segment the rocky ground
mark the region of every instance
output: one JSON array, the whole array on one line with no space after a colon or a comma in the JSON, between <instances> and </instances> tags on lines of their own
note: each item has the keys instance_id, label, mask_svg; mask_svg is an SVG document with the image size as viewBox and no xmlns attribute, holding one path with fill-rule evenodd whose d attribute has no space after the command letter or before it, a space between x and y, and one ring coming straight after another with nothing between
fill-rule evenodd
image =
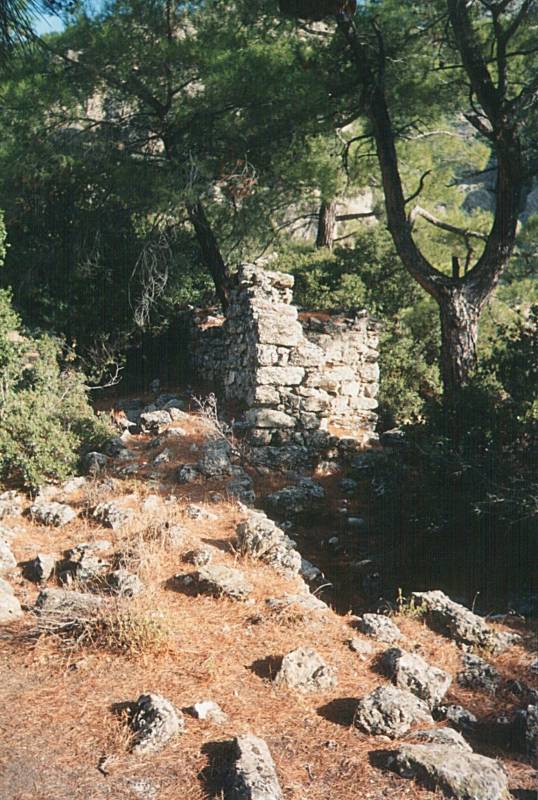
<instances>
[{"instance_id":1,"label":"rocky ground","mask_svg":"<svg viewBox=\"0 0 538 800\"><path fill-rule=\"evenodd\" d=\"M88 456L85 477L47 489L31 500L10 491L0 496L0 579L2 733L0 795L7 800L100 800L104 798L266 800L366 800L453 797L463 800L536 799L537 793L538 701L538 652L532 631L522 621L482 619L437 592L418 593L394 615L335 613L334 596L322 588L325 577L301 558L303 534L296 534L293 522L297 515L327 504L346 509L345 476L275 476L273 471L245 468L208 413L186 412L182 398L162 397L144 414L134 402L114 416L119 435L103 453ZM345 523L346 536L357 536L365 522L349 507ZM311 536L308 555L315 563L317 552Z\"/></svg>"}]
</instances>

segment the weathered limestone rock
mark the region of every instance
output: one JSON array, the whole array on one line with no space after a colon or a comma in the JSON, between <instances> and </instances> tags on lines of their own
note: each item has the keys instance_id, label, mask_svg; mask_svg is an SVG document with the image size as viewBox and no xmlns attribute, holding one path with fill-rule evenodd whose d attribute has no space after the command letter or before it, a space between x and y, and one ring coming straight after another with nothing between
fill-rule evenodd
<instances>
[{"instance_id":1,"label":"weathered limestone rock","mask_svg":"<svg viewBox=\"0 0 538 800\"><path fill-rule=\"evenodd\" d=\"M524 719L525 738L525 742L528 756L533 766L538 766L538 705L529 705L523 715Z\"/></svg>"},{"instance_id":2,"label":"weathered limestone rock","mask_svg":"<svg viewBox=\"0 0 538 800\"><path fill-rule=\"evenodd\" d=\"M109 460L105 454L99 452L93 451L86 454L82 460L83 470L90 475L96 475L101 472L107 467Z\"/></svg>"},{"instance_id":3,"label":"weathered limestone rock","mask_svg":"<svg viewBox=\"0 0 538 800\"><path fill-rule=\"evenodd\" d=\"M295 419L288 414L277 410L266 408L259 409L252 409L245 414L245 420L247 425L259 428L269 428L273 429L284 428L295 428Z\"/></svg>"},{"instance_id":4,"label":"weathered limestone rock","mask_svg":"<svg viewBox=\"0 0 538 800\"><path fill-rule=\"evenodd\" d=\"M39 583L44 583L50 579L54 573L56 564L56 557L48 554L37 554L36 558L29 564L29 573L32 579L33 580Z\"/></svg>"},{"instance_id":5,"label":"weathered limestone rock","mask_svg":"<svg viewBox=\"0 0 538 800\"><path fill-rule=\"evenodd\" d=\"M324 614L329 611L329 606L314 595L310 594L286 594L278 598L267 598L266 603L269 608L278 610L291 608L295 608L301 612Z\"/></svg>"},{"instance_id":6,"label":"weathered limestone rock","mask_svg":"<svg viewBox=\"0 0 538 800\"><path fill-rule=\"evenodd\" d=\"M216 724L223 724L227 721L228 717L218 704L213 701L207 700L195 703L192 707L191 712L195 718L212 722Z\"/></svg>"},{"instance_id":7,"label":"weathered limestone rock","mask_svg":"<svg viewBox=\"0 0 538 800\"><path fill-rule=\"evenodd\" d=\"M158 434L168 426L172 422L172 418L168 410L160 409L162 410L148 411L140 414L139 420L143 431L154 434Z\"/></svg>"},{"instance_id":8,"label":"weathered limestone rock","mask_svg":"<svg viewBox=\"0 0 538 800\"><path fill-rule=\"evenodd\" d=\"M62 503L41 501L38 501L30 506L30 513L34 520L42 524L57 527L63 527L77 517L77 512L68 505Z\"/></svg>"},{"instance_id":9,"label":"weathered limestone rock","mask_svg":"<svg viewBox=\"0 0 538 800\"><path fill-rule=\"evenodd\" d=\"M53 615L57 617L68 619L87 618L94 614L103 604L103 599L97 595L89 594L61 589L54 589L52 588L41 591L37 598L34 609L38 613L44 615Z\"/></svg>"},{"instance_id":10,"label":"weathered limestone rock","mask_svg":"<svg viewBox=\"0 0 538 800\"><path fill-rule=\"evenodd\" d=\"M349 641L349 646L351 650L357 653L361 656L368 656L373 654L374 650L373 645L369 642L363 640L358 637L352 637Z\"/></svg>"},{"instance_id":11,"label":"weathered limestone rock","mask_svg":"<svg viewBox=\"0 0 538 800\"><path fill-rule=\"evenodd\" d=\"M477 689L493 693L499 687L501 680L500 674L494 667L482 658L478 656L470 654L466 654L462 657L464 669L457 674L457 681L460 686L472 689Z\"/></svg>"},{"instance_id":12,"label":"weathered limestone rock","mask_svg":"<svg viewBox=\"0 0 538 800\"><path fill-rule=\"evenodd\" d=\"M440 788L447 796L456 800L508 800L509 796L506 772L497 761L477 754L465 752L461 749L453 746L429 745L403 745L389 757L389 767L404 777L414 778L433 788Z\"/></svg>"},{"instance_id":13,"label":"weathered limestone rock","mask_svg":"<svg viewBox=\"0 0 538 800\"><path fill-rule=\"evenodd\" d=\"M299 385L302 381L305 373L304 369L300 367L279 366L273 367L259 367L257 374L257 379L260 385L287 386Z\"/></svg>"},{"instance_id":14,"label":"weathered limestone rock","mask_svg":"<svg viewBox=\"0 0 538 800\"><path fill-rule=\"evenodd\" d=\"M253 482L249 475L240 467L233 467L232 471L233 477L226 485L226 492L232 497L236 499L241 503L247 506L253 505L256 500L256 495L253 486Z\"/></svg>"},{"instance_id":15,"label":"weathered limestone rock","mask_svg":"<svg viewBox=\"0 0 538 800\"><path fill-rule=\"evenodd\" d=\"M472 752L472 749L460 733L453 729L445 727L446 728L439 728L423 729L411 732L405 738L421 744L431 744L456 747L467 752Z\"/></svg>"},{"instance_id":16,"label":"weathered limestone rock","mask_svg":"<svg viewBox=\"0 0 538 800\"><path fill-rule=\"evenodd\" d=\"M217 516L211 512L201 506L194 504L189 504L185 511L187 515L190 519L210 521L213 521L217 519Z\"/></svg>"},{"instance_id":17,"label":"weathered limestone rock","mask_svg":"<svg viewBox=\"0 0 538 800\"><path fill-rule=\"evenodd\" d=\"M132 752L138 754L154 753L160 750L174 737L178 734L184 732L185 726L183 715L170 701L158 694L143 694L138 698L131 722L131 726L135 734L135 742L132 748Z\"/></svg>"},{"instance_id":18,"label":"weathered limestone rock","mask_svg":"<svg viewBox=\"0 0 538 800\"><path fill-rule=\"evenodd\" d=\"M23 613L20 603L14 594L12 587L4 580L0 579L0 624L6 624L22 617Z\"/></svg>"},{"instance_id":19,"label":"weathered limestone rock","mask_svg":"<svg viewBox=\"0 0 538 800\"><path fill-rule=\"evenodd\" d=\"M222 478L230 475L232 471L232 466L230 457L231 451L230 445L224 438L219 438L210 440L203 445L202 454L196 465L198 471L207 478Z\"/></svg>"},{"instance_id":20,"label":"weathered limestone rock","mask_svg":"<svg viewBox=\"0 0 538 800\"><path fill-rule=\"evenodd\" d=\"M94 509L92 517L106 527L116 530L124 526L134 515L133 509L124 507L113 501L99 503Z\"/></svg>"},{"instance_id":21,"label":"weathered limestone rock","mask_svg":"<svg viewBox=\"0 0 538 800\"><path fill-rule=\"evenodd\" d=\"M0 537L0 573L11 572L17 565L17 561L12 551L9 543L4 539Z\"/></svg>"},{"instance_id":22,"label":"weathered limestone rock","mask_svg":"<svg viewBox=\"0 0 538 800\"><path fill-rule=\"evenodd\" d=\"M305 558L302 558L301 561L300 576L306 581L310 583L314 582L322 578L322 573L320 569Z\"/></svg>"},{"instance_id":23,"label":"weathered limestone rock","mask_svg":"<svg viewBox=\"0 0 538 800\"><path fill-rule=\"evenodd\" d=\"M433 724L433 720L430 714L428 706L421 700L411 693L392 686L381 686L362 699L358 704L354 719L354 725L364 732L374 735L385 735L391 738L398 738L407 733L414 724L422 722Z\"/></svg>"},{"instance_id":24,"label":"weathered limestone rock","mask_svg":"<svg viewBox=\"0 0 538 800\"><path fill-rule=\"evenodd\" d=\"M277 513L287 515L291 515L300 513L312 507L313 502L321 500L325 497L325 492L322 486L318 483L310 479L303 479L298 485L286 487L267 496L266 501L269 507Z\"/></svg>"},{"instance_id":25,"label":"weathered limestone rock","mask_svg":"<svg viewBox=\"0 0 538 800\"><path fill-rule=\"evenodd\" d=\"M234 741L235 755L235 761L231 768L225 791L225 800L285 800L279 784L275 766L267 744L261 739L252 735L238 736Z\"/></svg>"},{"instance_id":26,"label":"weathered limestone rock","mask_svg":"<svg viewBox=\"0 0 538 800\"><path fill-rule=\"evenodd\" d=\"M322 658L313 649L304 647L297 649L289 653L283 658L281 666L274 680L275 685L282 686L304 692L326 691L336 686L336 675L334 670L325 664Z\"/></svg>"},{"instance_id":27,"label":"weathered limestone rock","mask_svg":"<svg viewBox=\"0 0 538 800\"><path fill-rule=\"evenodd\" d=\"M188 563L201 567L210 563L212 559L212 551L207 548L198 548L189 551L183 556L183 560Z\"/></svg>"},{"instance_id":28,"label":"weathered limestone rock","mask_svg":"<svg viewBox=\"0 0 538 800\"><path fill-rule=\"evenodd\" d=\"M22 513L22 498L16 491L11 490L0 493L0 519L7 517L20 516Z\"/></svg>"},{"instance_id":29,"label":"weathered limestone rock","mask_svg":"<svg viewBox=\"0 0 538 800\"><path fill-rule=\"evenodd\" d=\"M237 526L237 546L240 553L262 560L281 572L296 574L301 570L301 556L294 547L294 543L289 538L279 527L262 512L256 511L249 511L246 519Z\"/></svg>"},{"instance_id":30,"label":"weathered limestone rock","mask_svg":"<svg viewBox=\"0 0 538 800\"><path fill-rule=\"evenodd\" d=\"M197 590L202 593L212 595L218 597L224 596L235 600L244 600L249 596L252 591L252 587L242 572L236 569L221 565L208 565L200 569L190 577L194 580Z\"/></svg>"},{"instance_id":31,"label":"weathered limestone rock","mask_svg":"<svg viewBox=\"0 0 538 800\"><path fill-rule=\"evenodd\" d=\"M107 575L107 583L112 593L116 594L123 597L132 597L143 592L144 586L139 576L124 569L119 569L111 572Z\"/></svg>"},{"instance_id":32,"label":"weathered limestone rock","mask_svg":"<svg viewBox=\"0 0 538 800\"><path fill-rule=\"evenodd\" d=\"M379 641L390 644L394 643L402 639L402 634L398 627L387 617L381 614L365 613L359 621L358 626L361 632Z\"/></svg>"},{"instance_id":33,"label":"weathered limestone rock","mask_svg":"<svg viewBox=\"0 0 538 800\"><path fill-rule=\"evenodd\" d=\"M74 580L84 583L98 580L109 569L110 565L108 561L97 554L93 549L86 548L77 553L73 554L71 558L63 562L58 568L59 576L62 582L68 583Z\"/></svg>"},{"instance_id":34,"label":"weathered limestone rock","mask_svg":"<svg viewBox=\"0 0 538 800\"><path fill-rule=\"evenodd\" d=\"M456 730L468 733L473 732L478 722L476 716L460 705L452 704L438 707L437 712L441 719L446 719Z\"/></svg>"},{"instance_id":35,"label":"weathered limestone rock","mask_svg":"<svg viewBox=\"0 0 538 800\"><path fill-rule=\"evenodd\" d=\"M414 600L425 608L427 621L434 628L442 632L459 643L487 648L494 653L499 653L520 640L519 635L499 632L488 626L484 619L475 614L465 607L453 601L438 589L434 591L413 593Z\"/></svg>"},{"instance_id":36,"label":"weathered limestone rock","mask_svg":"<svg viewBox=\"0 0 538 800\"><path fill-rule=\"evenodd\" d=\"M452 679L450 675L445 671L430 665L418 655L409 653L397 648L393 648L383 653L383 664L389 676L398 688L409 691L426 702L429 708L434 708L439 704L450 686Z\"/></svg>"},{"instance_id":37,"label":"weathered limestone rock","mask_svg":"<svg viewBox=\"0 0 538 800\"><path fill-rule=\"evenodd\" d=\"M193 482L200 477L200 472L199 472L196 464L183 464L177 469L176 474L176 478L179 484L185 484Z\"/></svg>"}]
</instances>

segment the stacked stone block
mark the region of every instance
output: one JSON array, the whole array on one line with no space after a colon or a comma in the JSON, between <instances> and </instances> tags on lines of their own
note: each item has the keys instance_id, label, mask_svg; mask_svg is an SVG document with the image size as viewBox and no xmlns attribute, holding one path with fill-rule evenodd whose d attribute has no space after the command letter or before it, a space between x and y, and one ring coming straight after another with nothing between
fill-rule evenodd
<instances>
[{"instance_id":1,"label":"stacked stone block","mask_svg":"<svg viewBox=\"0 0 538 800\"><path fill-rule=\"evenodd\" d=\"M375 427L379 371L378 362L378 326L364 312L334 316L315 314L299 314L292 302L293 276L246 264L240 269L230 296L228 314L221 327L198 328L194 338L194 364L198 377L217 385L224 399L239 402L245 409L244 419L252 443L259 445L309 445L320 438L320 433L332 429L344 436L351 436L361 440L372 438Z\"/></svg>"}]
</instances>

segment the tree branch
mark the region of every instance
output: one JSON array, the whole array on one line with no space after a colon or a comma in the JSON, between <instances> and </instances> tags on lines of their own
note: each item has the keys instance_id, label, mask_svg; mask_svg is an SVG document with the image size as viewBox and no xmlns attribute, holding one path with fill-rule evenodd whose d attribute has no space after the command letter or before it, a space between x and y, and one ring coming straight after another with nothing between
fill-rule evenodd
<instances>
[{"instance_id":1,"label":"tree branch","mask_svg":"<svg viewBox=\"0 0 538 800\"><path fill-rule=\"evenodd\" d=\"M410 219L411 223L418 216L424 219L433 225L448 232L462 236L466 239L470 237L479 239L483 241L487 241L487 235L477 231L463 228L441 220L417 204L413 209L410 215Z\"/></svg>"}]
</instances>

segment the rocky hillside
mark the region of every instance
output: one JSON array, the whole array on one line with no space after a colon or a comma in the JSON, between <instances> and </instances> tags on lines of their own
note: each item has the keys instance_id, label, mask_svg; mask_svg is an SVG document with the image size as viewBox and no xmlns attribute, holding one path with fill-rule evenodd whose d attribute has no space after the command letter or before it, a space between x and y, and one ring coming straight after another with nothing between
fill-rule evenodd
<instances>
[{"instance_id":1,"label":"rocky hillside","mask_svg":"<svg viewBox=\"0 0 538 800\"><path fill-rule=\"evenodd\" d=\"M523 622L509 618L485 620L436 591L416 593L395 615L336 613L329 603L321 571L302 557L293 522L296 515L330 502L347 513L349 536L358 536L362 524L344 498L346 476L324 485L319 475L274 476L271 470L253 470L241 463L241 453L208 412L187 412L181 398L165 395L144 411L139 403L127 403L112 417L122 433L101 453L86 456L86 476L44 490L32 501L10 491L0 496L0 599L3 709L0 796L8 800L201 799L250 800L367 800L453 797L462 800L529 800L536 797L538 730L538 665L535 638ZM278 525L260 509L267 509L286 525ZM307 554L315 562L315 546Z\"/></svg>"}]
</instances>

